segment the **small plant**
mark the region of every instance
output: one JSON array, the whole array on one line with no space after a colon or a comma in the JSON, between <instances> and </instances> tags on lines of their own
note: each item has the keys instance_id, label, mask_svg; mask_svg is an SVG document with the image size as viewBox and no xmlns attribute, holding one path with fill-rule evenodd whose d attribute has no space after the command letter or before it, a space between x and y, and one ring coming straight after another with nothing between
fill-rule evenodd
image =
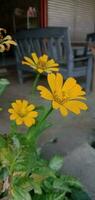
<instances>
[{"instance_id":1,"label":"small plant","mask_svg":"<svg viewBox=\"0 0 95 200\"><path fill-rule=\"evenodd\" d=\"M11 124L9 133L5 135L0 135L0 198L7 200L89 200L88 195L84 191L83 187L79 181L73 177L68 176L63 174L62 176L59 172L64 162L63 157L56 154L50 161L44 160L41 156L41 149L37 146L39 138L43 132L47 128L51 126L47 121L47 119L54 109L58 109L63 116L67 116L70 111L76 114L80 114L80 110L87 110L87 105L83 102L81 102L87 98L84 97L85 93L75 79L71 77L66 80L64 84L63 80L63 76L59 73L54 74L52 71L54 72L58 71L58 64L53 61L52 59L48 61L48 56L44 55L38 59L37 55L34 52L32 55L33 60L29 58L25 57L23 63L33 67L39 74L43 72L49 73L47 77L50 90L43 86L39 85L38 84L37 88L40 92L41 97L51 102L49 110L42 106L36 106L32 103L30 103L26 100L19 99L12 103L10 108L7 110L10 114L10 118ZM22 133L20 128L18 127L22 125L26 126L26 130ZM38 81L38 74L35 83L34 81L33 93L35 89Z\"/></svg>"}]
</instances>

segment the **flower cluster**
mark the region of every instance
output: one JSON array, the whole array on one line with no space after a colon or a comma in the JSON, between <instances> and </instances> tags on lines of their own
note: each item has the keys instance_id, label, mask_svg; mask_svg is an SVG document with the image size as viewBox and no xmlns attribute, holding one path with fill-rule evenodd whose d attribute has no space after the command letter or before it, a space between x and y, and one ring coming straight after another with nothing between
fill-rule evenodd
<instances>
[{"instance_id":1,"label":"flower cluster","mask_svg":"<svg viewBox=\"0 0 95 200\"><path fill-rule=\"evenodd\" d=\"M48 74L47 78L50 89L50 90L45 87L40 85L38 87L37 85L37 90L39 90L42 98L43 98L52 102L51 103L52 109L59 109L61 113L63 116L67 116L69 112L70 111L76 114L80 114L80 111L83 110L87 110L88 107L87 106L85 103L80 101L81 100L86 100L85 96L84 98L85 93L82 89L80 85L77 83L75 79L71 77L66 80L64 84L63 81L63 77L60 73L56 73L56 75L53 73L49 74ZM16 100L16 102L12 103L12 108L11 108L8 110L11 115L10 116L10 120L15 120L17 125L25 124L28 128L29 127L36 123L35 119L38 115L37 111L35 111L35 106L32 104L29 105L28 101L24 100Z\"/></svg>"},{"instance_id":2,"label":"flower cluster","mask_svg":"<svg viewBox=\"0 0 95 200\"><path fill-rule=\"evenodd\" d=\"M9 35L6 35L6 30L2 28L0 28L0 51L1 53L5 51L8 51L9 50L11 45L15 45L16 46L17 45L15 41L11 39L13 38Z\"/></svg>"}]
</instances>

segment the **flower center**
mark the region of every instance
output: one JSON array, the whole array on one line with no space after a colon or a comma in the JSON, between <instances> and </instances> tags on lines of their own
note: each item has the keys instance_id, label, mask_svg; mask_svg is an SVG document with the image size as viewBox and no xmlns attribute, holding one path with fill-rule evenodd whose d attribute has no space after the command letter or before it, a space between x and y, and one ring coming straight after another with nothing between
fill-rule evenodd
<instances>
[{"instance_id":1,"label":"flower center","mask_svg":"<svg viewBox=\"0 0 95 200\"><path fill-rule=\"evenodd\" d=\"M61 95L58 95L55 91L53 96L54 98L54 99L58 104L62 105L69 99L69 95L64 92L61 93Z\"/></svg>"},{"instance_id":2,"label":"flower center","mask_svg":"<svg viewBox=\"0 0 95 200\"><path fill-rule=\"evenodd\" d=\"M46 69L46 62L41 60L39 60L38 64L38 68L41 69Z\"/></svg>"},{"instance_id":3,"label":"flower center","mask_svg":"<svg viewBox=\"0 0 95 200\"><path fill-rule=\"evenodd\" d=\"M27 114L26 110L24 109L23 109L19 111L18 114L21 118L25 117Z\"/></svg>"}]
</instances>

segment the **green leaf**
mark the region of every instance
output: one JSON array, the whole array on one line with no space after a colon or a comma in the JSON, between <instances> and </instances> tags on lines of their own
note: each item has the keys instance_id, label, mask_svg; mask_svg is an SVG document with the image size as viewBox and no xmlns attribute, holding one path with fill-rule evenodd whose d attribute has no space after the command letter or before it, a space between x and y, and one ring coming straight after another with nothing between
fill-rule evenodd
<instances>
[{"instance_id":1,"label":"green leaf","mask_svg":"<svg viewBox=\"0 0 95 200\"><path fill-rule=\"evenodd\" d=\"M60 178L63 183L64 184L70 187L70 188L73 187L71 188L82 189L83 187L84 186L80 183L81 182L74 177L65 175L63 176L60 177Z\"/></svg>"},{"instance_id":2,"label":"green leaf","mask_svg":"<svg viewBox=\"0 0 95 200\"><path fill-rule=\"evenodd\" d=\"M54 180L53 187L55 189L61 191L67 192L71 192L71 190L69 186L62 180L60 179L62 178L57 178Z\"/></svg>"},{"instance_id":3,"label":"green leaf","mask_svg":"<svg viewBox=\"0 0 95 200\"><path fill-rule=\"evenodd\" d=\"M12 196L10 200L32 200L32 198L28 192L19 187L15 187L17 188L13 189L12 194Z\"/></svg>"},{"instance_id":4,"label":"green leaf","mask_svg":"<svg viewBox=\"0 0 95 200\"><path fill-rule=\"evenodd\" d=\"M6 141L3 135L0 135L0 148L4 148L6 145Z\"/></svg>"},{"instance_id":5,"label":"green leaf","mask_svg":"<svg viewBox=\"0 0 95 200\"><path fill-rule=\"evenodd\" d=\"M9 81L6 79L2 79L4 78L0 79L0 95L2 95L2 94L5 90L8 85L9 85Z\"/></svg>"},{"instance_id":6,"label":"green leaf","mask_svg":"<svg viewBox=\"0 0 95 200\"><path fill-rule=\"evenodd\" d=\"M41 184L34 181L32 184L33 184L33 188L35 193L38 194L42 195L40 194L42 194L41 185Z\"/></svg>"},{"instance_id":7,"label":"green leaf","mask_svg":"<svg viewBox=\"0 0 95 200\"><path fill-rule=\"evenodd\" d=\"M3 181L8 177L8 174L9 176L7 168L4 167L0 169L0 180L4 180Z\"/></svg>"},{"instance_id":8,"label":"green leaf","mask_svg":"<svg viewBox=\"0 0 95 200\"><path fill-rule=\"evenodd\" d=\"M69 200L91 200L91 199L85 191L76 189L72 189L71 199Z\"/></svg>"},{"instance_id":9,"label":"green leaf","mask_svg":"<svg viewBox=\"0 0 95 200\"><path fill-rule=\"evenodd\" d=\"M19 140L16 136L15 134L12 138L14 147L17 149L20 149L20 144Z\"/></svg>"},{"instance_id":10,"label":"green leaf","mask_svg":"<svg viewBox=\"0 0 95 200\"><path fill-rule=\"evenodd\" d=\"M55 156L50 160L49 165L49 167L53 170L57 171L60 170L61 166L62 168L63 162L63 157L61 156Z\"/></svg>"},{"instance_id":11,"label":"green leaf","mask_svg":"<svg viewBox=\"0 0 95 200\"><path fill-rule=\"evenodd\" d=\"M43 176L44 180L45 179L49 177L51 177L55 178L55 174L54 171L47 167L43 166L40 167L39 165L39 168L33 170L33 173L37 173L39 175Z\"/></svg>"}]
</instances>

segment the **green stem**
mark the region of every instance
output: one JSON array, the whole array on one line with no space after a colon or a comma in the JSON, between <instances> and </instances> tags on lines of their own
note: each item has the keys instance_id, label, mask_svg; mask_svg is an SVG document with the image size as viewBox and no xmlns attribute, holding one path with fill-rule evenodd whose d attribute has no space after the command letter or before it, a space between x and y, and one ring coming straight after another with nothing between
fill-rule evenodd
<instances>
[{"instance_id":1,"label":"green stem","mask_svg":"<svg viewBox=\"0 0 95 200\"><path fill-rule=\"evenodd\" d=\"M52 105L45 115L41 121L42 122L38 122L42 124L43 120L44 122L45 120L50 114L53 110Z\"/></svg>"},{"instance_id":2,"label":"green stem","mask_svg":"<svg viewBox=\"0 0 95 200\"><path fill-rule=\"evenodd\" d=\"M56 200L61 200L63 196L64 199L66 192L63 192L60 196L55 199Z\"/></svg>"},{"instance_id":3,"label":"green stem","mask_svg":"<svg viewBox=\"0 0 95 200\"><path fill-rule=\"evenodd\" d=\"M33 83L32 90L32 95L34 95L36 88L40 75L40 73L37 73L36 77Z\"/></svg>"},{"instance_id":4,"label":"green stem","mask_svg":"<svg viewBox=\"0 0 95 200\"><path fill-rule=\"evenodd\" d=\"M50 108L46 114L44 116L41 121L38 122L37 126L36 126L34 131L32 133L32 127L29 128L31 129L28 129L27 138L29 140L35 142L33 143L37 143L38 136L40 135L40 130L41 126L50 114L52 112L53 108L51 106Z\"/></svg>"},{"instance_id":5,"label":"green stem","mask_svg":"<svg viewBox=\"0 0 95 200\"><path fill-rule=\"evenodd\" d=\"M10 175L13 173L14 167L17 161L17 160L19 157L21 153L20 151L19 151L14 158L12 163L11 164L9 171Z\"/></svg>"}]
</instances>

